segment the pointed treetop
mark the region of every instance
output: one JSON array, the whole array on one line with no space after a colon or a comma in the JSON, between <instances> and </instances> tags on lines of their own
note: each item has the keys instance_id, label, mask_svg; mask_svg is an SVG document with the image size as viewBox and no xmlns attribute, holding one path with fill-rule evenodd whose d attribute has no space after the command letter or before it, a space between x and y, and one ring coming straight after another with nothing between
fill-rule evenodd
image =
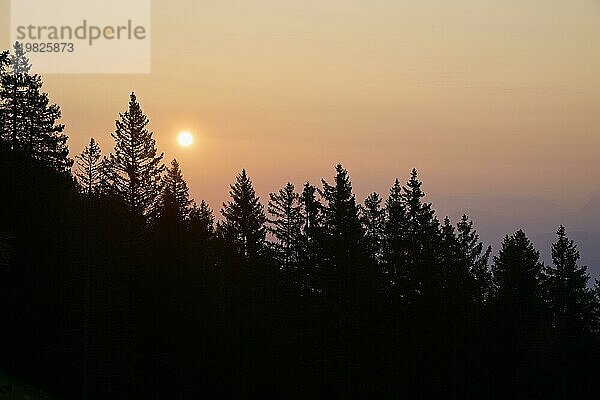
<instances>
[{"instance_id":1,"label":"pointed treetop","mask_svg":"<svg viewBox=\"0 0 600 400\"><path fill-rule=\"evenodd\" d=\"M181 223L187 220L189 216L193 202L189 197L189 190L184 178L177 160L173 159L171 162L171 168L167 168L167 173L162 180L162 187L160 211L166 218L171 218L175 222Z\"/></svg>"},{"instance_id":2,"label":"pointed treetop","mask_svg":"<svg viewBox=\"0 0 600 400\"><path fill-rule=\"evenodd\" d=\"M89 144L85 146L81 154L77 156L77 170L75 174L85 194L89 196L95 193L97 190L101 180L101 150L99 145L94 138L91 138Z\"/></svg>"},{"instance_id":3,"label":"pointed treetop","mask_svg":"<svg viewBox=\"0 0 600 400\"><path fill-rule=\"evenodd\" d=\"M143 113L134 93L132 91L127 111L119 114L120 118L115 121L116 129L111 135L115 141L114 153L110 154L111 172L111 182L117 195L122 198L134 214L148 216L156 206L156 201L160 193L161 175L165 168L162 162L164 153L157 154L156 143L152 132L147 128L149 121L147 116Z\"/></svg>"},{"instance_id":4,"label":"pointed treetop","mask_svg":"<svg viewBox=\"0 0 600 400\"><path fill-rule=\"evenodd\" d=\"M230 186L230 192L231 200L223 205L221 213L225 219L222 226L227 235L234 245L239 254L243 255L245 258L254 256L260 253L263 249L266 233L264 208L255 192L251 181L244 168L236 177L235 183Z\"/></svg>"},{"instance_id":5,"label":"pointed treetop","mask_svg":"<svg viewBox=\"0 0 600 400\"><path fill-rule=\"evenodd\" d=\"M26 53L21 43L17 41L13 44L14 54L10 59L10 61L12 68L12 74L27 74L30 72L31 66L29 59L26 55Z\"/></svg>"},{"instance_id":6,"label":"pointed treetop","mask_svg":"<svg viewBox=\"0 0 600 400\"><path fill-rule=\"evenodd\" d=\"M414 167L411 172L410 178L404 190L407 196L414 201L420 201L420 198L424 197L425 193L421 190L422 182L418 180L418 175L417 171Z\"/></svg>"}]
</instances>

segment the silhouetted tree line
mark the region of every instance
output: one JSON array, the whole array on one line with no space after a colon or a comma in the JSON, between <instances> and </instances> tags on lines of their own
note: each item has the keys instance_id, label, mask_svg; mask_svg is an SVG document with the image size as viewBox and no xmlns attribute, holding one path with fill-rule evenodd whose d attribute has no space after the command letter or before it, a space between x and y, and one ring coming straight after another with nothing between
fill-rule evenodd
<instances>
[{"instance_id":1,"label":"silhouetted tree line","mask_svg":"<svg viewBox=\"0 0 600 400\"><path fill-rule=\"evenodd\" d=\"M387 195L370 194L361 205L356 201L348 172L339 164L332 180L296 188L291 182L269 196L266 212L245 169L230 187L230 200L222 205L218 221L206 202L194 203L177 160L165 167L136 96L132 92L128 106L115 123L113 151L105 156L93 138L78 156L72 173L59 107L50 103L39 76L32 73L22 46L17 43L12 53L1 53L0 181L2 185L0 219L0 367L67 399L141 398L197 398L201 395L254 397L463 398L594 398L599 369L600 289L591 289L586 267L580 264L578 250L561 225L552 248L552 266L541 263L538 251L521 230L505 237L495 258L480 240L471 220L465 215L455 225L447 218L440 221L425 196L415 169L405 183L396 179Z\"/></svg>"}]
</instances>

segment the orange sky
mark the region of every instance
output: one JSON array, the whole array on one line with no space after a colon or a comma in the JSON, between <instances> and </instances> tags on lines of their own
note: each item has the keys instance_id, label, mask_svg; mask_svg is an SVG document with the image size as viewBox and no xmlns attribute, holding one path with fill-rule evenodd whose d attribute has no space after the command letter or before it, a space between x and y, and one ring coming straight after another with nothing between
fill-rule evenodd
<instances>
[{"instance_id":1,"label":"orange sky","mask_svg":"<svg viewBox=\"0 0 600 400\"><path fill-rule=\"evenodd\" d=\"M217 211L237 171L246 167L263 199L290 179L298 185L308 179L315 182L322 176L331 177L335 163L342 162L350 171L360 201L369 190L386 193L395 176L405 179L413 166L420 168L426 191L433 194L468 193L537 195L562 204L579 204L600 188L600 4L597 0L481 1L330 0L326 1L232 1L154 0L152 18L152 73L148 75L45 75L45 89L62 108L73 156L93 135L107 152L113 148L110 136L116 116L127 107L128 91L135 90L167 161L177 156L195 199L205 198ZM185 129L195 133L195 144L186 150L176 146L176 134ZM8 27L8 0L0 0L0 26ZM3 49L8 47L8 28L0 34Z\"/></svg>"}]
</instances>

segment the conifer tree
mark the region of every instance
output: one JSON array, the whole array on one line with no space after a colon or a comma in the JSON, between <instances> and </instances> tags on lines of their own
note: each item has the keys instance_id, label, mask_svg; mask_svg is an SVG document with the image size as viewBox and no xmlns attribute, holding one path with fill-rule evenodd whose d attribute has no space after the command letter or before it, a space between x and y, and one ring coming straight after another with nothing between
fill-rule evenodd
<instances>
[{"instance_id":1,"label":"conifer tree","mask_svg":"<svg viewBox=\"0 0 600 400\"><path fill-rule=\"evenodd\" d=\"M158 213L159 218L170 222L174 224L182 225L188 221L193 201L189 199L189 190L187 184L184 179L177 160L173 159L171 163L171 168L166 169L167 172L162 181L162 188Z\"/></svg>"},{"instance_id":2,"label":"conifer tree","mask_svg":"<svg viewBox=\"0 0 600 400\"><path fill-rule=\"evenodd\" d=\"M305 248L303 252L312 254L309 258L316 257L318 252L317 249L321 237L323 207L316 196L317 192L317 188L306 181L299 199L301 206L301 217L303 222L302 233Z\"/></svg>"},{"instance_id":3,"label":"conifer tree","mask_svg":"<svg viewBox=\"0 0 600 400\"><path fill-rule=\"evenodd\" d=\"M365 237L366 246L369 257L373 265L377 266L381 263L383 243L385 231L385 210L381 208L382 200L378 193L374 192L369 195L365 200L363 205L361 208L361 220Z\"/></svg>"},{"instance_id":4,"label":"conifer tree","mask_svg":"<svg viewBox=\"0 0 600 400\"><path fill-rule=\"evenodd\" d=\"M348 173L339 163L336 167L335 184L330 184L322 179L323 189L321 193L325 202L324 209L324 230L326 237L325 256L328 263L326 277L326 282L331 298L340 303L344 303L350 300L350 293L357 294L360 288L368 284L363 245L363 234L356 203Z\"/></svg>"},{"instance_id":5,"label":"conifer tree","mask_svg":"<svg viewBox=\"0 0 600 400\"><path fill-rule=\"evenodd\" d=\"M407 223L406 210L403 198L403 186L397 178L390 190L385 206L385 238L383 248L384 254L385 272L387 277L388 289L394 303L398 303L406 292L407 276L406 272L407 268L407 252L408 248Z\"/></svg>"},{"instance_id":6,"label":"conifer tree","mask_svg":"<svg viewBox=\"0 0 600 400\"><path fill-rule=\"evenodd\" d=\"M428 307L437 307L441 290L442 279L439 258L439 223L430 204L422 201L425 194L421 189L422 183L418 178L417 170L413 169L410 177L403 189L402 199L406 213L405 238L406 251L405 270L401 273L406 276L406 303L411 304L418 299L428 302Z\"/></svg>"},{"instance_id":7,"label":"conifer tree","mask_svg":"<svg viewBox=\"0 0 600 400\"><path fill-rule=\"evenodd\" d=\"M454 320L464 317L472 317L483 310L484 303L488 296L491 277L487 265L491 250L489 246L484 252L482 243L478 241L478 236L472 226L472 222L464 214L455 229L447 216L440 229L440 258L443 295L445 299L442 307L448 306Z\"/></svg>"},{"instance_id":8,"label":"conifer tree","mask_svg":"<svg viewBox=\"0 0 600 400\"><path fill-rule=\"evenodd\" d=\"M445 217L440 229L440 240L441 256L440 261L444 266L442 286L446 292L450 283L458 287L462 287L466 282L466 277L468 270L458 265L460 256L459 247L455 229L448 217Z\"/></svg>"},{"instance_id":9,"label":"conifer tree","mask_svg":"<svg viewBox=\"0 0 600 400\"><path fill-rule=\"evenodd\" d=\"M193 239L198 241L205 242L213 238L215 232L213 211L203 199L199 205L193 204L189 214L189 221L190 232Z\"/></svg>"},{"instance_id":10,"label":"conifer tree","mask_svg":"<svg viewBox=\"0 0 600 400\"><path fill-rule=\"evenodd\" d=\"M203 199L199 205L193 204L189 214L188 231L188 235L190 247L190 257L193 267L200 265L201 268L208 268L212 266L214 262L215 235L214 216L213 211Z\"/></svg>"},{"instance_id":11,"label":"conifer tree","mask_svg":"<svg viewBox=\"0 0 600 400\"><path fill-rule=\"evenodd\" d=\"M129 210L133 215L149 217L155 211L157 200L160 194L161 180L161 174L165 168L162 162L163 154L158 155L152 132L147 129L149 120L143 113L135 94L131 92L128 110L120 114L120 119L116 121L116 131L111 134L115 141L114 153L110 153L110 184L114 193L125 202Z\"/></svg>"},{"instance_id":12,"label":"conifer tree","mask_svg":"<svg viewBox=\"0 0 600 400\"><path fill-rule=\"evenodd\" d=\"M107 197L114 195L113 187L111 183L112 179L112 168L110 159L106 156L104 156L100 162L99 167L99 174L98 191L100 195Z\"/></svg>"},{"instance_id":13,"label":"conifer tree","mask_svg":"<svg viewBox=\"0 0 600 400\"><path fill-rule=\"evenodd\" d=\"M539 253L521 229L512 235L505 237L498 254L494 259L492 270L493 295L490 301L490 308L495 336L493 340L496 353L495 359L499 379L507 384L508 397L516 397L523 391L524 381L520 381L529 370L523 366L534 357L533 350L540 337L545 333L547 326L547 308L545 303L543 287L543 265L539 259Z\"/></svg>"},{"instance_id":14,"label":"conifer tree","mask_svg":"<svg viewBox=\"0 0 600 400\"><path fill-rule=\"evenodd\" d=\"M417 169L412 169L410 178L404 187L402 196L405 206L407 222L407 227L409 234L421 234L430 233L431 230L437 229L438 224L435 220L434 212L430 203L425 203L421 200L425 195L421 188L422 183L418 178Z\"/></svg>"},{"instance_id":15,"label":"conifer tree","mask_svg":"<svg viewBox=\"0 0 600 400\"><path fill-rule=\"evenodd\" d=\"M91 196L97 193L101 178L101 150L99 145L94 138L91 138L89 144L85 146L81 154L77 156L77 170L75 174L82 190L85 195Z\"/></svg>"},{"instance_id":16,"label":"conifer tree","mask_svg":"<svg viewBox=\"0 0 600 400\"><path fill-rule=\"evenodd\" d=\"M324 225L329 235L337 241L350 238L349 247L359 241L362 236L362 232L357 205L348 173L339 163L336 167L336 175L334 179L334 184L330 184L323 179L322 184L323 186L322 195L325 201L324 216Z\"/></svg>"},{"instance_id":17,"label":"conifer tree","mask_svg":"<svg viewBox=\"0 0 600 400\"><path fill-rule=\"evenodd\" d=\"M307 181L299 198L302 224L300 243L300 264L297 273L297 281L301 283L302 288L307 291L312 293L323 292L322 281L319 276L320 265L322 264L323 252L323 207L316 195L318 189Z\"/></svg>"},{"instance_id":18,"label":"conifer tree","mask_svg":"<svg viewBox=\"0 0 600 400\"><path fill-rule=\"evenodd\" d=\"M12 150L22 150L23 144L26 134L26 127L25 122L28 105L26 94L30 85L39 83L39 77L29 75L31 66L22 46L18 41L13 45L14 53L6 53L5 64L8 68L2 68L0 96L2 100L3 121L2 127L2 140L8 144Z\"/></svg>"},{"instance_id":19,"label":"conifer tree","mask_svg":"<svg viewBox=\"0 0 600 400\"><path fill-rule=\"evenodd\" d=\"M31 66L21 43L16 42L13 47L15 52L4 56L2 71L0 75L1 115L0 138L10 149L22 152L59 172L66 172L70 170L73 162L68 156L67 136L63 134L64 125L56 123L61 117L60 107L55 104L51 104L47 94L41 91L42 85L41 77L36 74L30 74Z\"/></svg>"},{"instance_id":20,"label":"conifer tree","mask_svg":"<svg viewBox=\"0 0 600 400\"><path fill-rule=\"evenodd\" d=\"M230 186L230 192L231 200L223 205L221 212L224 218L222 229L227 239L233 245L236 252L246 260L253 258L261 254L264 248L266 235L266 219L263 206L255 192L251 180L247 174L244 168L236 178L236 182Z\"/></svg>"},{"instance_id":21,"label":"conifer tree","mask_svg":"<svg viewBox=\"0 0 600 400\"><path fill-rule=\"evenodd\" d=\"M461 250L455 229L447 216L440 227L440 248L439 261L441 270L440 277L440 291L439 295L443 302L436 305L442 312L446 320L452 327L451 332L448 333L456 341L456 333L459 325L464 325L463 317L467 315L471 309L471 293L472 281L467 263L463 261Z\"/></svg>"},{"instance_id":22,"label":"conifer tree","mask_svg":"<svg viewBox=\"0 0 600 400\"><path fill-rule=\"evenodd\" d=\"M538 252L522 230L518 230L515 234L505 237L498 255L494 257L494 263L492 267L494 291L494 305L498 313L500 328L511 330L511 334L520 335L530 333L541 326L544 317L543 280L543 265L540 261Z\"/></svg>"},{"instance_id":23,"label":"conifer tree","mask_svg":"<svg viewBox=\"0 0 600 400\"><path fill-rule=\"evenodd\" d=\"M574 242L567 237L565 228L561 224L556 233L558 237L556 242L552 244L552 258L553 264L546 269L546 284L550 309L554 328L564 335L573 337L594 332L597 327L593 326L597 304L593 291L587 287L589 279L586 266L579 266L580 255Z\"/></svg>"},{"instance_id":24,"label":"conifer tree","mask_svg":"<svg viewBox=\"0 0 600 400\"><path fill-rule=\"evenodd\" d=\"M149 217L157 242L155 248L158 252L156 258L164 260L163 264L171 263L174 267L181 265L188 244L187 237L189 218L193 202L189 198L189 191L180 169L178 162L174 158L162 180L162 189L155 209ZM168 271L162 270L162 274Z\"/></svg>"},{"instance_id":25,"label":"conifer tree","mask_svg":"<svg viewBox=\"0 0 600 400\"><path fill-rule=\"evenodd\" d=\"M471 299L475 304L483 305L489 296L491 288L491 273L488 265L491 253L491 245L484 249L483 243L479 240L479 236L473 226L473 222L465 214L457 224L457 232L458 250L462 261L469 272L470 278L470 285L462 290L470 290Z\"/></svg>"},{"instance_id":26,"label":"conifer tree","mask_svg":"<svg viewBox=\"0 0 600 400\"><path fill-rule=\"evenodd\" d=\"M303 223L301 216L301 209L299 199L299 194L295 192L295 188L293 184L288 182L285 186L276 193L270 193L270 199L268 205L268 212L271 216L269 230L276 239L274 245L279 264L287 274L292 272L299 260L301 230Z\"/></svg>"}]
</instances>

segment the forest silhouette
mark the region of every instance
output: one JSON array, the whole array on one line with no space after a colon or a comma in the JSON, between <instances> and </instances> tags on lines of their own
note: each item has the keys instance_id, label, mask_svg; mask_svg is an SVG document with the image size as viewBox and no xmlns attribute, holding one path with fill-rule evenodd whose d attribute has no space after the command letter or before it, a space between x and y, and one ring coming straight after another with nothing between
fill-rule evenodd
<instances>
[{"instance_id":1,"label":"forest silhouette","mask_svg":"<svg viewBox=\"0 0 600 400\"><path fill-rule=\"evenodd\" d=\"M114 147L109 153L94 139L71 160L59 109L42 90L42 78L34 73L22 47L18 42L0 58L0 314L0 369L65 399L162 399L214 397L353 398L434 398L471 399L596 398L600 365L600 290L580 263L578 249L563 226L557 227L550 266L542 263L538 252L522 230L506 235L495 256L480 240L468 215L453 224L448 218L439 219L426 197L415 168L404 182L396 178L387 194L371 193L361 204L356 201L348 171L338 164L329 179L296 187L292 182L270 194L266 204L261 203L246 169L238 173L217 219L208 204L192 200L179 162L167 162L157 148L138 98L133 92L114 126Z\"/></svg>"}]
</instances>

